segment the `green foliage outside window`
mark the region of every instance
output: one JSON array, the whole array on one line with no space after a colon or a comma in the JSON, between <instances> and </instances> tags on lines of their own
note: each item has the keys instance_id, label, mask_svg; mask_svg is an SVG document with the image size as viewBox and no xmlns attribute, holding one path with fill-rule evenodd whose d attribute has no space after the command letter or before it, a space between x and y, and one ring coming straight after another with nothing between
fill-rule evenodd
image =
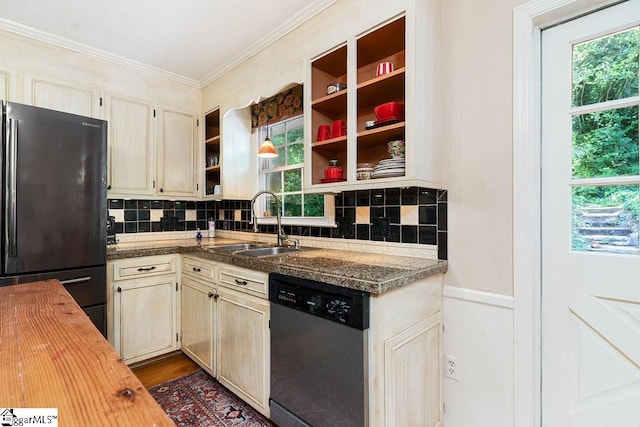
<instances>
[{"instance_id":1,"label":"green foliage outside window","mask_svg":"<svg viewBox=\"0 0 640 427\"><path fill-rule=\"evenodd\" d=\"M266 188L279 195L283 202L283 216L294 217L324 217L324 196L315 194L304 194L303 189L304 139L304 130L302 116L286 120L269 126L267 131L278 153L278 157L269 160L264 170ZM268 202L267 208L271 215L275 215L275 203Z\"/></svg>"},{"instance_id":2,"label":"green foliage outside window","mask_svg":"<svg viewBox=\"0 0 640 427\"><path fill-rule=\"evenodd\" d=\"M639 79L640 27L635 28L575 45L573 51L572 94L572 106L576 108L593 106L594 110L574 115L572 126L572 178L579 179L636 176L640 174L638 105L634 101L620 107L597 104L615 101L623 102L629 98L638 96ZM638 185L596 185L590 186L577 186L573 188L573 222L575 227L585 227L581 212L581 207L595 206L622 207L624 211L620 219L620 225L631 228L636 236L638 231L638 214L640 201ZM573 249L582 250L590 240L582 240L574 233Z\"/></svg>"}]
</instances>

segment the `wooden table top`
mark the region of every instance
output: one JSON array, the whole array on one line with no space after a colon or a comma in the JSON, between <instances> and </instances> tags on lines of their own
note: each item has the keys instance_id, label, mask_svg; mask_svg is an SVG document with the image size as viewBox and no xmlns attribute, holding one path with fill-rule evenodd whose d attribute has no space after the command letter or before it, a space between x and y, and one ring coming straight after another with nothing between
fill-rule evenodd
<instances>
[{"instance_id":1,"label":"wooden table top","mask_svg":"<svg viewBox=\"0 0 640 427\"><path fill-rule=\"evenodd\" d=\"M58 280L50 280L4 287L0 287L0 408L58 408L58 421L60 426L174 426L174 424L104 338Z\"/></svg>"}]
</instances>

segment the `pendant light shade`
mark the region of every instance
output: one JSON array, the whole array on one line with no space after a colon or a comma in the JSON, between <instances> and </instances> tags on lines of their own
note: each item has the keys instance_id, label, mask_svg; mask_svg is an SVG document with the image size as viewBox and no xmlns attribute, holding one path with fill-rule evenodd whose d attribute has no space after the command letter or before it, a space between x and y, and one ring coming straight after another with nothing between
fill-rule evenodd
<instances>
[{"instance_id":1,"label":"pendant light shade","mask_svg":"<svg viewBox=\"0 0 640 427\"><path fill-rule=\"evenodd\" d=\"M267 158L273 158L278 156L277 152L274 146L269 138L267 137L262 144L259 149L258 153L258 157Z\"/></svg>"}]
</instances>

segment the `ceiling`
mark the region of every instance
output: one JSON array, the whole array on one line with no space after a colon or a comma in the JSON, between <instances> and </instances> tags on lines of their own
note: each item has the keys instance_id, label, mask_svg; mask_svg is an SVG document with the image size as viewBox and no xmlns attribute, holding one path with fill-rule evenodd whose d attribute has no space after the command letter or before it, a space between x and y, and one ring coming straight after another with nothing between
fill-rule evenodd
<instances>
[{"instance_id":1,"label":"ceiling","mask_svg":"<svg viewBox=\"0 0 640 427\"><path fill-rule=\"evenodd\" d=\"M328 6L336 0L124 0L0 0L0 28L51 42L100 57L150 68L180 80L201 86L255 53Z\"/></svg>"}]
</instances>

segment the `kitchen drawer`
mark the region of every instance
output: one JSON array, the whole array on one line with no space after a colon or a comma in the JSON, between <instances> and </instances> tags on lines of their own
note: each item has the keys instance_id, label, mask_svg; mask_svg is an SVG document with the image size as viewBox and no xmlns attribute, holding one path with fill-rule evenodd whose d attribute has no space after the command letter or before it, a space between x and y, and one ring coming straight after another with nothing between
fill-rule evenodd
<instances>
[{"instance_id":1,"label":"kitchen drawer","mask_svg":"<svg viewBox=\"0 0 640 427\"><path fill-rule=\"evenodd\" d=\"M161 256L156 256L133 258L120 260L112 262L113 274L113 281L127 280L160 275L167 274L177 273L178 267L178 255L163 255Z\"/></svg>"},{"instance_id":2,"label":"kitchen drawer","mask_svg":"<svg viewBox=\"0 0 640 427\"><path fill-rule=\"evenodd\" d=\"M194 257L190 257L184 256L182 268L183 273L193 277L204 279L209 282L217 282L217 274L218 266L213 262Z\"/></svg>"},{"instance_id":3,"label":"kitchen drawer","mask_svg":"<svg viewBox=\"0 0 640 427\"><path fill-rule=\"evenodd\" d=\"M220 267L220 277L219 284L240 291L266 298L268 294L268 273L223 264Z\"/></svg>"}]
</instances>

